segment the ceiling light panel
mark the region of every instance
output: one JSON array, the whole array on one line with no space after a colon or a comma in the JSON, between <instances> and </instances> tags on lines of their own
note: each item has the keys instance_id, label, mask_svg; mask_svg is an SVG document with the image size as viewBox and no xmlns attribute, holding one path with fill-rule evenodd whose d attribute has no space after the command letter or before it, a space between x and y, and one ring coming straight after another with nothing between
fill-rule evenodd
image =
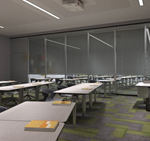
<instances>
[{"instance_id":1,"label":"ceiling light panel","mask_svg":"<svg viewBox=\"0 0 150 141\"><path fill-rule=\"evenodd\" d=\"M36 8L49 15L57 19L61 19L60 18L53 14L38 6L33 3L29 2L31 1L25 0L21 0L24 2Z\"/></svg>"},{"instance_id":2,"label":"ceiling light panel","mask_svg":"<svg viewBox=\"0 0 150 141\"><path fill-rule=\"evenodd\" d=\"M139 5L142 6L144 5L143 0L139 0Z\"/></svg>"}]
</instances>

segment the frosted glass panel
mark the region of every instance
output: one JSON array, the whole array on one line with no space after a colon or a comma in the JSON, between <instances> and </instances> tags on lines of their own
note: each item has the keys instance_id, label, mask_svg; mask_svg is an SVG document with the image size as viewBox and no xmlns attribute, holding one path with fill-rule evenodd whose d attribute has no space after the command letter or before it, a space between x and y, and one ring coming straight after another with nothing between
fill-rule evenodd
<instances>
[{"instance_id":1,"label":"frosted glass panel","mask_svg":"<svg viewBox=\"0 0 150 141\"><path fill-rule=\"evenodd\" d=\"M29 73L32 74L44 74L45 72L45 56L44 51L45 53L44 48L44 38L40 39L39 38L37 39L30 39L29 42Z\"/></svg>"},{"instance_id":2,"label":"frosted glass panel","mask_svg":"<svg viewBox=\"0 0 150 141\"><path fill-rule=\"evenodd\" d=\"M60 36L56 37L48 37L47 40L48 38L47 43L47 74L65 74L65 46L63 45L58 44L61 43L65 44L64 43L64 36ZM54 41L56 42L53 42Z\"/></svg>"},{"instance_id":3,"label":"frosted glass panel","mask_svg":"<svg viewBox=\"0 0 150 141\"><path fill-rule=\"evenodd\" d=\"M88 74L88 58L87 41L87 34L83 34L85 35L68 35L67 38L67 45L71 45L73 47L67 46L67 66L68 64L67 69L67 73L70 74Z\"/></svg>"},{"instance_id":4,"label":"frosted glass panel","mask_svg":"<svg viewBox=\"0 0 150 141\"><path fill-rule=\"evenodd\" d=\"M105 74L109 75L113 75L114 73L114 48L109 46L109 45L113 46L114 42L114 37L113 32L105 32L103 33L92 33L91 35L97 38L97 39L90 37L90 61L91 59L90 66L91 64L90 70L92 75L96 75L94 74L101 75L105 75Z\"/></svg>"},{"instance_id":5,"label":"frosted glass panel","mask_svg":"<svg viewBox=\"0 0 150 141\"><path fill-rule=\"evenodd\" d=\"M117 34L117 74L126 75L133 75L144 74L144 30L142 29L134 29L130 30L118 31Z\"/></svg>"}]
</instances>

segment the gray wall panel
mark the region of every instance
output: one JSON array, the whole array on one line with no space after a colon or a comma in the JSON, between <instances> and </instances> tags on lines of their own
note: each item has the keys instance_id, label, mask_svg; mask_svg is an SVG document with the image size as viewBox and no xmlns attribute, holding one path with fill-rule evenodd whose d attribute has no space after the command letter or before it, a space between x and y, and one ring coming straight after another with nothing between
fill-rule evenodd
<instances>
[{"instance_id":1,"label":"gray wall panel","mask_svg":"<svg viewBox=\"0 0 150 141\"><path fill-rule=\"evenodd\" d=\"M16 81L23 82L28 82L28 39L26 38L20 38L18 39L11 39L11 79L18 80Z\"/></svg>"},{"instance_id":2,"label":"gray wall panel","mask_svg":"<svg viewBox=\"0 0 150 141\"><path fill-rule=\"evenodd\" d=\"M8 37L0 35L0 80L9 80L10 78L10 39Z\"/></svg>"}]
</instances>

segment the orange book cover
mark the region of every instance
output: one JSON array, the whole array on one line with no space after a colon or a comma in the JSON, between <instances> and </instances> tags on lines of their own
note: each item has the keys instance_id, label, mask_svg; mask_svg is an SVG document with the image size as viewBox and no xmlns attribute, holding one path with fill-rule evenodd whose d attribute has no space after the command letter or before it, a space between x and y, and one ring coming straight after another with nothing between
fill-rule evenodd
<instances>
[{"instance_id":1,"label":"orange book cover","mask_svg":"<svg viewBox=\"0 0 150 141\"><path fill-rule=\"evenodd\" d=\"M71 105L72 102L70 101L55 101L51 104L56 105Z\"/></svg>"},{"instance_id":2,"label":"orange book cover","mask_svg":"<svg viewBox=\"0 0 150 141\"><path fill-rule=\"evenodd\" d=\"M92 90L94 88L90 88L86 87L88 88L82 88L82 90Z\"/></svg>"},{"instance_id":3,"label":"orange book cover","mask_svg":"<svg viewBox=\"0 0 150 141\"><path fill-rule=\"evenodd\" d=\"M25 131L55 131L55 130L57 127L59 123L58 121L49 121L37 120L33 120L30 122L24 127Z\"/></svg>"}]
</instances>

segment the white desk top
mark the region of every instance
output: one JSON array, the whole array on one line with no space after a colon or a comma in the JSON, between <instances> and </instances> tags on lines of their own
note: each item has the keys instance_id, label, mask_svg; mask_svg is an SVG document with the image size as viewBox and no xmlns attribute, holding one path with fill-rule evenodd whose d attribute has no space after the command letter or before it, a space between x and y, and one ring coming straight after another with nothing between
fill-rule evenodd
<instances>
[{"instance_id":1,"label":"white desk top","mask_svg":"<svg viewBox=\"0 0 150 141\"><path fill-rule=\"evenodd\" d=\"M140 82L134 86L141 87L150 87L150 83L146 83Z\"/></svg>"},{"instance_id":2,"label":"white desk top","mask_svg":"<svg viewBox=\"0 0 150 141\"><path fill-rule=\"evenodd\" d=\"M67 81L77 81L79 79L62 79L60 80Z\"/></svg>"},{"instance_id":3,"label":"white desk top","mask_svg":"<svg viewBox=\"0 0 150 141\"><path fill-rule=\"evenodd\" d=\"M112 79L107 79L103 80L96 80L99 82L114 82L116 80Z\"/></svg>"},{"instance_id":4,"label":"white desk top","mask_svg":"<svg viewBox=\"0 0 150 141\"><path fill-rule=\"evenodd\" d=\"M67 106L62 106L52 105L52 102L24 102L20 104L1 113L0 114L0 122L1 120L16 121L23 121L40 120L56 120L62 122L66 122L70 115L75 105L75 104L73 101L71 105Z\"/></svg>"},{"instance_id":5,"label":"white desk top","mask_svg":"<svg viewBox=\"0 0 150 141\"><path fill-rule=\"evenodd\" d=\"M35 83L31 83L19 84L15 85L7 86L0 87L0 91L9 91L21 89L32 87L43 85L54 83L55 82L37 82ZM20 86L21 87L16 87L16 86Z\"/></svg>"},{"instance_id":6,"label":"white desk top","mask_svg":"<svg viewBox=\"0 0 150 141\"><path fill-rule=\"evenodd\" d=\"M51 79L63 79L65 77L48 77Z\"/></svg>"},{"instance_id":7,"label":"white desk top","mask_svg":"<svg viewBox=\"0 0 150 141\"><path fill-rule=\"evenodd\" d=\"M72 95L77 94L84 95L85 93L85 95L89 94L94 90L102 85L102 83L83 83L70 87L60 90L53 92L56 93L61 93L70 94L74 94ZM93 88L91 89L84 89L84 90L81 88Z\"/></svg>"},{"instance_id":8,"label":"white desk top","mask_svg":"<svg viewBox=\"0 0 150 141\"><path fill-rule=\"evenodd\" d=\"M7 81L0 81L0 84L4 84L11 83L17 82L13 80L9 80Z\"/></svg>"},{"instance_id":9,"label":"white desk top","mask_svg":"<svg viewBox=\"0 0 150 141\"><path fill-rule=\"evenodd\" d=\"M0 121L0 141L56 141L64 126L64 123L59 123L59 124L55 131L53 132L48 132L32 131L24 131L24 126L30 122L14 121Z\"/></svg>"},{"instance_id":10,"label":"white desk top","mask_svg":"<svg viewBox=\"0 0 150 141\"><path fill-rule=\"evenodd\" d=\"M32 78L30 79L41 80L49 80L51 78Z\"/></svg>"}]
</instances>

